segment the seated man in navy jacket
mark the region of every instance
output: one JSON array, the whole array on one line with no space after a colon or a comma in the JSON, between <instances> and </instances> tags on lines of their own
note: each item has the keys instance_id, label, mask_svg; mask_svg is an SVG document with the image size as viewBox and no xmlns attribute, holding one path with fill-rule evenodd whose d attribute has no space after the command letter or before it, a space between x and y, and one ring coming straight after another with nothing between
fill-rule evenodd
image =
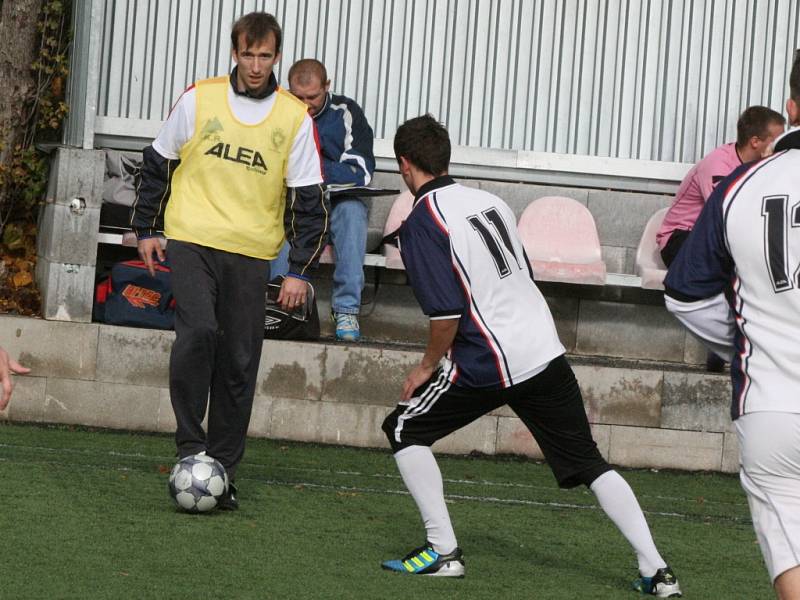
<instances>
[{"instance_id":1,"label":"seated man in navy jacket","mask_svg":"<svg viewBox=\"0 0 800 600\"><path fill-rule=\"evenodd\" d=\"M324 64L314 59L302 59L293 64L288 75L290 92L305 103L317 127L322 158L325 184L365 186L370 183L375 165L373 150L373 132L360 107L350 98L329 93L330 83ZM357 341L360 336L358 317L364 280L363 264L366 248L368 210L364 202L355 195L337 192L332 195L332 211L330 223L330 241L334 248L335 260L331 306L338 340ZM289 252L287 246L272 265L273 275L285 273L280 260Z\"/></svg>"}]
</instances>

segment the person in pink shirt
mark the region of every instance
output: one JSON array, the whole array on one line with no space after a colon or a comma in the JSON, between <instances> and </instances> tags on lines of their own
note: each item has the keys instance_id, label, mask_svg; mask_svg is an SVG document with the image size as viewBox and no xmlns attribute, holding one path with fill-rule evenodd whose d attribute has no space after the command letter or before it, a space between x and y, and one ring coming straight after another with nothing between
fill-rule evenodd
<instances>
[{"instance_id":1,"label":"person in pink shirt","mask_svg":"<svg viewBox=\"0 0 800 600\"><path fill-rule=\"evenodd\" d=\"M687 174L678 189L675 200L666 215L656 238L662 259L667 267L673 262L692 229L715 185L741 164L760 159L769 153L773 141L784 132L785 118L777 112L764 106L750 106L740 116L737 123L737 142L720 145L697 163ZM714 353L708 352L705 369L710 372L723 372L725 362Z\"/></svg>"},{"instance_id":2,"label":"person in pink shirt","mask_svg":"<svg viewBox=\"0 0 800 600\"><path fill-rule=\"evenodd\" d=\"M767 152L775 138L784 132L785 118L777 112L764 106L750 106L740 116L737 123L737 141L719 146L703 158L687 173L678 190L674 202L667 213L656 238L662 259L667 267L671 264L688 235L717 182L725 177L741 164L762 158Z\"/></svg>"}]
</instances>

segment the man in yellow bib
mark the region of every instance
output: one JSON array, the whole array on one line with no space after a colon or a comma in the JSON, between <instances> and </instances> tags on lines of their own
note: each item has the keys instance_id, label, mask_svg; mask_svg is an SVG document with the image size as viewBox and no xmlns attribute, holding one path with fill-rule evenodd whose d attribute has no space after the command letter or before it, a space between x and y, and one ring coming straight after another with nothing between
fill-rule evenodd
<instances>
[{"instance_id":1,"label":"man in yellow bib","mask_svg":"<svg viewBox=\"0 0 800 600\"><path fill-rule=\"evenodd\" d=\"M180 458L205 451L223 464L232 482L243 454L263 341L265 297L269 274L268 261L276 256L286 238L290 245L290 269L277 300L287 311L304 304L310 268L314 267L326 242L329 204L321 186L323 179L314 126L304 104L279 87L272 70L280 57L282 31L274 16L256 11L240 18L231 28L232 55L237 65L229 76L207 79L190 86L176 103L153 144L144 149L140 184L130 223L137 234L139 254L153 274L155 264L168 256L177 308L175 323L176 337L170 359L170 396L177 423L176 444ZM237 488L234 484L219 505L224 509L238 509ZM169 243L165 254L159 241L161 225ZM201 425L208 405L208 434Z\"/></svg>"}]
</instances>

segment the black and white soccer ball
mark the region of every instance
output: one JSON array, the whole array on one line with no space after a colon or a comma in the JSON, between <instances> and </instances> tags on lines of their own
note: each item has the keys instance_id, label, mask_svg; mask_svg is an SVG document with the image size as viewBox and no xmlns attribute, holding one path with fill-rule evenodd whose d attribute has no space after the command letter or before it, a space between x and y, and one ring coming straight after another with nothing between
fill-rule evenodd
<instances>
[{"instance_id":1,"label":"black and white soccer ball","mask_svg":"<svg viewBox=\"0 0 800 600\"><path fill-rule=\"evenodd\" d=\"M170 474L168 486L170 494L178 508L191 513L208 512L216 507L220 498L228 491L229 483L227 474L223 466L215 459L202 453L185 457L175 464Z\"/></svg>"}]
</instances>

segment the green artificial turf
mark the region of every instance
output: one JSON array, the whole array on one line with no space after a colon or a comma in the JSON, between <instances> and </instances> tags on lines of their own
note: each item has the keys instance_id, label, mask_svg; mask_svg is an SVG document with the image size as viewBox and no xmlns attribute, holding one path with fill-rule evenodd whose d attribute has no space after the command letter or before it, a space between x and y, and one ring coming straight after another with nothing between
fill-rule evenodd
<instances>
[{"instance_id":1,"label":"green artificial turf","mask_svg":"<svg viewBox=\"0 0 800 600\"><path fill-rule=\"evenodd\" d=\"M636 571L633 553L585 488L559 491L546 465L510 458L439 457L451 514L466 559L467 577L459 580L404 576L380 571L380 560L400 557L425 538L414 502L406 493L389 452L251 439L238 476L241 508L238 512L190 515L177 512L167 495L166 483L174 452L171 437L78 429L1 424L0 429L0 598L18 599L89 598L387 598L460 598L620 599L638 597L628 589ZM735 476L670 472L624 471L646 512L658 546L679 577L686 599L765 599L773 597L749 518L746 500Z\"/></svg>"}]
</instances>

